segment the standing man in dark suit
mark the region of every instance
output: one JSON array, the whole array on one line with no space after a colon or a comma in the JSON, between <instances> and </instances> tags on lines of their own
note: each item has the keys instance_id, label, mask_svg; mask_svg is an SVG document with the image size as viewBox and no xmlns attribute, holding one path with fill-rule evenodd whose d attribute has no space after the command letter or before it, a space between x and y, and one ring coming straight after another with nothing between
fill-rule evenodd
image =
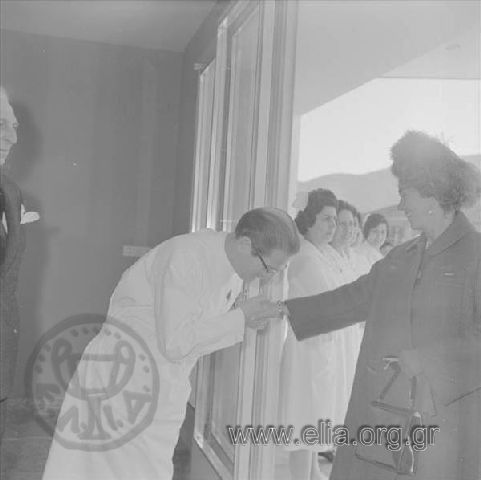
<instances>
[{"instance_id":1,"label":"standing man in dark suit","mask_svg":"<svg viewBox=\"0 0 481 480\"><path fill-rule=\"evenodd\" d=\"M0 443L4 433L7 398L11 395L13 384L18 345L19 317L16 295L17 282L21 258L25 245L25 239L23 229L21 225L21 192L17 185L5 175L5 163L12 147L17 141L16 131L18 123L4 88L0 87L0 248Z\"/></svg>"}]
</instances>

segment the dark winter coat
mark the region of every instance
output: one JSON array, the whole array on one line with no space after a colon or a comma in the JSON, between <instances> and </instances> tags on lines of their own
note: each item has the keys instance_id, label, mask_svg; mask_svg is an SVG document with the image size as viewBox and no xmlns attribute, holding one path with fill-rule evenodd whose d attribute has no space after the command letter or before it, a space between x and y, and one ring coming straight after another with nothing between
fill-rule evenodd
<instances>
[{"instance_id":1,"label":"dark winter coat","mask_svg":"<svg viewBox=\"0 0 481 480\"><path fill-rule=\"evenodd\" d=\"M411 478L418 480L481 480L481 236L462 213L457 213L452 224L425 251L425 238L421 236L392 250L389 255L374 265L370 273L353 283L323 294L287 301L292 328L299 340L338 329L357 322L367 321L345 424L353 438L361 425L398 424L399 418L380 418L379 413L370 403L376 400L392 373L384 369L382 359L388 355L404 355L420 366L418 392L425 392L417 398L416 407L421 410L424 425L440 426L434 444L419 454L419 466L415 477L399 476L358 458L353 445L339 447L330 480L384 480ZM409 377L403 373L385 398L388 404L409 407Z\"/></svg>"},{"instance_id":2,"label":"dark winter coat","mask_svg":"<svg viewBox=\"0 0 481 480\"><path fill-rule=\"evenodd\" d=\"M7 233L2 225L0 225L0 399L4 399L9 396L13 384L18 346L19 316L16 293L20 263L25 246L25 237L21 221L21 194L17 185L5 175L0 174L0 204L3 208L7 225ZM0 211L0 223L3 215Z\"/></svg>"}]
</instances>

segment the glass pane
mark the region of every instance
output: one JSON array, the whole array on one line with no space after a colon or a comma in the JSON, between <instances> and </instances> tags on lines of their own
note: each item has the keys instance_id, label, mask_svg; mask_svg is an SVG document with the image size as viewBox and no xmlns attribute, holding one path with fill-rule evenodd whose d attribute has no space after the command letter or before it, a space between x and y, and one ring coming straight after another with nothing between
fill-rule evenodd
<instances>
[{"instance_id":1,"label":"glass pane","mask_svg":"<svg viewBox=\"0 0 481 480\"><path fill-rule=\"evenodd\" d=\"M213 118L214 93L215 81L215 60L213 60L204 70L199 76L196 133L195 171L193 188L194 189L191 224L191 231L196 231L207 227L208 188L209 184L211 157L211 142ZM190 380L192 388L189 401L195 408L196 396L197 374L197 364L190 376Z\"/></svg>"},{"instance_id":2,"label":"glass pane","mask_svg":"<svg viewBox=\"0 0 481 480\"><path fill-rule=\"evenodd\" d=\"M217 442L222 448L227 455L231 462L234 462L234 447L226 435L226 425L236 425L237 400L239 377L240 343L230 348L215 353L214 371L212 417L211 432Z\"/></svg>"},{"instance_id":3,"label":"glass pane","mask_svg":"<svg viewBox=\"0 0 481 480\"><path fill-rule=\"evenodd\" d=\"M225 230L230 230L230 228L251 205L251 194L252 190L251 179L252 174L255 170L254 139L255 124L256 120L257 72L259 28L259 12L257 8L241 27L234 34L232 40L229 108L229 123L227 141L226 191L227 191L224 213L223 224Z\"/></svg>"},{"instance_id":4,"label":"glass pane","mask_svg":"<svg viewBox=\"0 0 481 480\"><path fill-rule=\"evenodd\" d=\"M200 75L199 80L199 93L197 119L196 155L195 166L194 189L194 199L192 215L192 231L198 230L207 226L207 200L209 180L211 156L211 143L214 97L215 75L215 60L208 65Z\"/></svg>"},{"instance_id":5,"label":"glass pane","mask_svg":"<svg viewBox=\"0 0 481 480\"><path fill-rule=\"evenodd\" d=\"M224 205L221 224L224 231L231 231L242 214L251 207L251 173L254 169L253 138L256 110L256 79L258 50L259 12L257 8L249 17L233 34L231 39L230 86L228 118ZM234 463L234 447L227 436L226 425L235 425L236 421L241 345L239 344L228 349L215 353L212 413L211 433L229 459Z\"/></svg>"},{"instance_id":6,"label":"glass pane","mask_svg":"<svg viewBox=\"0 0 481 480\"><path fill-rule=\"evenodd\" d=\"M480 116L480 2L432 1L427 2L317 1L299 0L292 143L292 163L295 176L288 206L293 205L296 194L320 188L329 189L339 198L349 202L361 212L363 219L371 212L383 213L389 224L389 240L394 245L404 242L413 235L406 218L397 208L399 198L396 182L390 171L390 147L408 130L420 130L443 139L463 158L479 166L481 162ZM323 360L315 338L308 340L314 342L302 350L287 337L280 376L281 421L301 427L306 424L318 425L319 420L328 418L343 424L354 374L350 369L355 363L348 350L339 348L340 340L349 338L344 330L339 330L330 338L324 335ZM293 460L286 448L278 448L275 479L290 479L289 462ZM351 243L341 249L345 256L332 256L339 262L335 266L347 271L356 251L356 243ZM467 212L481 229L480 205ZM331 463L324 457L318 459L321 472L329 474ZM324 444L310 450L316 454L310 460L317 460L317 451L332 450L333 446ZM331 245L321 245L321 252L332 253L339 241L331 241ZM297 208L290 209L293 216L302 208L300 195ZM346 389L341 380L351 382Z\"/></svg>"}]
</instances>

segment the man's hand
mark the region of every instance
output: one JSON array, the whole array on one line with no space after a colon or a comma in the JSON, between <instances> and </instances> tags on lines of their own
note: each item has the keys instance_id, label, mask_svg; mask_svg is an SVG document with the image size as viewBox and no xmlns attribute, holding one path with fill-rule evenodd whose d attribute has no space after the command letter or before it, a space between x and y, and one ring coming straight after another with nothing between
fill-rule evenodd
<instances>
[{"instance_id":1,"label":"man's hand","mask_svg":"<svg viewBox=\"0 0 481 480\"><path fill-rule=\"evenodd\" d=\"M243 311L245 318L246 326L255 329L264 329L270 319L281 318L284 314L284 310L280 307L278 303L269 300L262 296L258 296L247 299L237 306Z\"/></svg>"}]
</instances>

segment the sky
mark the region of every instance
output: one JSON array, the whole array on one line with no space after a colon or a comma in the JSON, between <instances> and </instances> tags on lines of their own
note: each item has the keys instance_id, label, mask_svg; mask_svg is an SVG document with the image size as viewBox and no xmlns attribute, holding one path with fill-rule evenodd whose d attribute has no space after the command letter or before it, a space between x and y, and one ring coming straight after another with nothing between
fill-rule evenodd
<instances>
[{"instance_id":1,"label":"sky","mask_svg":"<svg viewBox=\"0 0 481 480\"><path fill-rule=\"evenodd\" d=\"M323 175L338 173L360 174L390 167L389 151L391 146L408 129L421 130L442 138L458 155L481 154L481 80L458 80L379 78L365 84L302 116L301 121L298 180L304 181Z\"/></svg>"}]
</instances>

